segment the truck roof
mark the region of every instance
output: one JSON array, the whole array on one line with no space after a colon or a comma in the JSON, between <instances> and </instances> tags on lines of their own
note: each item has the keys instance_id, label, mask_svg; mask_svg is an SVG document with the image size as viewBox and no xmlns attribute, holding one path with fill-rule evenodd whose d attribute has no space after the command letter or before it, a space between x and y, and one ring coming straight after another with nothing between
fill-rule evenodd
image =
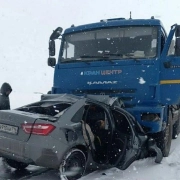
<instances>
[{"instance_id":1,"label":"truck roof","mask_svg":"<svg viewBox=\"0 0 180 180\"><path fill-rule=\"evenodd\" d=\"M74 26L71 27L66 29L64 32L64 34L66 34L74 32L84 31L88 30L101 28L108 27L125 26L141 26L139 25L148 26L163 26L160 20L156 19L131 19L117 18L115 19L101 20L100 22L88 24L77 26L76 27Z\"/></svg>"}]
</instances>

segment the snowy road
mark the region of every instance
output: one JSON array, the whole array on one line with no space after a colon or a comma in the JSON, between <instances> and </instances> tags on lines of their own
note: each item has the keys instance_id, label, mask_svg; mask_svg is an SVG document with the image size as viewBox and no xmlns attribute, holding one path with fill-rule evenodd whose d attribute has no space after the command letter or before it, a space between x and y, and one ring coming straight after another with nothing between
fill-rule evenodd
<instances>
[{"instance_id":1,"label":"snowy road","mask_svg":"<svg viewBox=\"0 0 180 180\"><path fill-rule=\"evenodd\" d=\"M18 171L14 169L7 166L2 160L2 158L0 158L0 180L20 180L27 179L27 177L31 177L32 175L36 175L46 171L46 169L41 167L32 166L28 166L28 168L23 171Z\"/></svg>"},{"instance_id":2,"label":"snowy road","mask_svg":"<svg viewBox=\"0 0 180 180\"><path fill-rule=\"evenodd\" d=\"M180 137L178 137L178 139L172 141L171 153L170 153L169 157L163 159L162 163L160 164L155 164L154 162L154 158L149 158L141 160L139 160L133 163L129 168L124 171L119 170L116 168L112 168L107 170L99 171L94 172L80 179L81 180L136 180L160 180L158 179L165 180L179 180L180 178ZM23 180L27 179L32 180L59 180L59 176L57 171L55 170L48 170L44 168L33 166L29 166L26 171L20 172L17 171L12 168L8 168L1 160L0 163L0 180Z\"/></svg>"}]
</instances>

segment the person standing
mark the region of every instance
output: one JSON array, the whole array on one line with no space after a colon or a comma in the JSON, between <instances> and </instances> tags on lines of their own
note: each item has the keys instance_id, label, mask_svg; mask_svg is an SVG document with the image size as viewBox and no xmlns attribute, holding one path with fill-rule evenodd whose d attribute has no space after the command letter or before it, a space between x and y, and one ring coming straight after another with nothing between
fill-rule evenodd
<instances>
[{"instance_id":1,"label":"person standing","mask_svg":"<svg viewBox=\"0 0 180 180\"><path fill-rule=\"evenodd\" d=\"M0 93L0 110L9 110L10 108L10 103L9 96L12 91L12 89L10 85L11 84L9 84L5 82L5 83L2 84L0 91L1 95Z\"/></svg>"}]
</instances>

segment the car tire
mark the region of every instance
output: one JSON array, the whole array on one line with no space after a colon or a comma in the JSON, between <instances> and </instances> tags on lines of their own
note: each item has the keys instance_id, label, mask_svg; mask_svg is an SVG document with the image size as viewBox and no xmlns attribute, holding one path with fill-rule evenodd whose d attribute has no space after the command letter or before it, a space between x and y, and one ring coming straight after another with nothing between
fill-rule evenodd
<instances>
[{"instance_id":1,"label":"car tire","mask_svg":"<svg viewBox=\"0 0 180 180\"><path fill-rule=\"evenodd\" d=\"M180 118L174 123L173 128L172 139L176 139L178 137L179 133L180 129L179 131L180 127Z\"/></svg>"},{"instance_id":2,"label":"car tire","mask_svg":"<svg viewBox=\"0 0 180 180\"><path fill-rule=\"evenodd\" d=\"M60 175L60 179L67 180L76 180L83 176L84 172L85 172L86 162L86 157L84 153L79 149L71 149L64 157L62 163L60 165L59 169Z\"/></svg>"},{"instance_id":3,"label":"car tire","mask_svg":"<svg viewBox=\"0 0 180 180\"><path fill-rule=\"evenodd\" d=\"M158 134L157 141L157 146L161 149L163 156L164 157L168 157L170 151L172 138L172 129L173 131L172 124L172 115L170 112L169 116L168 121L166 125L166 127L163 131Z\"/></svg>"},{"instance_id":4,"label":"car tire","mask_svg":"<svg viewBox=\"0 0 180 180\"><path fill-rule=\"evenodd\" d=\"M25 169L28 165L28 164L21 162L16 161L14 160L8 159L4 159L4 162L11 167L17 169L17 170L21 170Z\"/></svg>"}]
</instances>

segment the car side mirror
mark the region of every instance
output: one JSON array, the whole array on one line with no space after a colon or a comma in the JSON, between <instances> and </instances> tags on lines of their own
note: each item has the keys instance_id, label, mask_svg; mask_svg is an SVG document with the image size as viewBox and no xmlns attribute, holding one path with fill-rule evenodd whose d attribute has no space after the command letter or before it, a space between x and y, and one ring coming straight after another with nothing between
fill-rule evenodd
<instances>
[{"instance_id":1,"label":"car side mirror","mask_svg":"<svg viewBox=\"0 0 180 180\"><path fill-rule=\"evenodd\" d=\"M50 40L49 43L49 56L55 56L55 41L54 40Z\"/></svg>"},{"instance_id":2,"label":"car side mirror","mask_svg":"<svg viewBox=\"0 0 180 180\"><path fill-rule=\"evenodd\" d=\"M50 57L48 59L48 66L54 67L56 64L56 58Z\"/></svg>"}]
</instances>

